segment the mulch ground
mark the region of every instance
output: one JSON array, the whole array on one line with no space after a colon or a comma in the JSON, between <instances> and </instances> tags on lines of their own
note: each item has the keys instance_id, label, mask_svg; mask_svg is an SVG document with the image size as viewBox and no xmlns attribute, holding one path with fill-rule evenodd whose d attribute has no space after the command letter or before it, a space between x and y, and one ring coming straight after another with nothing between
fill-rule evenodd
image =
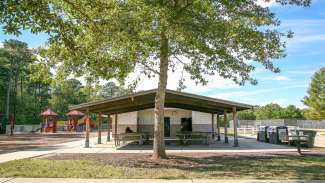
<instances>
[{"instance_id":1,"label":"mulch ground","mask_svg":"<svg viewBox=\"0 0 325 183\"><path fill-rule=\"evenodd\" d=\"M68 133L56 133L52 134L48 133L49 134L16 134L13 136L4 135L0 135L0 154L8 153L18 151L24 150L28 150L34 148L50 146L51 145L63 143L72 141L84 139L84 134L80 133L76 134ZM92 136L96 135L96 133L91 133L91 137Z\"/></svg>"},{"instance_id":2,"label":"mulch ground","mask_svg":"<svg viewBox=\"0 0 325 183\"><path fill-rule=\"evenodd\" d=\"M238 162L241 160L257 160L266 161L273 158L282 159L290 159L290 158L294 159L301 158L301 156L294 152L288 152L284 153L182 153L168 154L168 159L156 160L151 159L151 154L130 153L94 154L58 154L42 157L36 159L57 160L88 160L93 161L97 163L105 165L109 165L117 167L140 168L175 168L182 169L201 168L199 167L205 168L211 166L209 165L213 166L217 163L232 162ZM320 150L304 153L304 157L318 156L325 156L325 149L318 149Z\"/></svg>"}]
</instances>

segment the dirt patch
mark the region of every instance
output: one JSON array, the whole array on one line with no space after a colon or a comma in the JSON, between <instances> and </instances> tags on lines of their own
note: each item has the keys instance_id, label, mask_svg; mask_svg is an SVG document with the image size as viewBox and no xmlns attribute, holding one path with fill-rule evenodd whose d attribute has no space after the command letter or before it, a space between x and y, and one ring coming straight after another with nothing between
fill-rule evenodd
<instances>
[{"instance_id":1,"label":"dirt patch","mask_svg":"<svg viewBox=\"0 0 325 183\"><path fill-rule=\"evenodd\" d=\"M307 158L312 157L325 156L325 151L323 152L308 152L303 156L299 156L296 152L282 153L185 153L169 154L168 159L156 160L151 159L151 154L128 153L112 154L57 154L45 157L41 157L37 159L56 160L90 160L102 165L109 165L117 167L140 168L174 168L187 170L195 167L197 169L202 168L206 168L210 166L214 166L217 164L223 165L226 162L230 164L238 162L254 160L261 161L266 161L270 160L274 158L279 159L296 159Z\"/></svg>"},{"instance_id":2,"label":"dirt patch","mask_svg":"<svg viewBox=\"0 0 325 183\"><path fill-rule=\"evenodd\" d=\"M84 138L84 134L82 133L75 134L69 133L57 133L55 134L16 134L13 136L4 135L0 135L0 154L8 153L18 151L41 147L51 146L51 145L63 143L78 140L80 140ZM93 135L90 135L95 137L96 133L91 133Z\"/></svg>"}]
</instances>

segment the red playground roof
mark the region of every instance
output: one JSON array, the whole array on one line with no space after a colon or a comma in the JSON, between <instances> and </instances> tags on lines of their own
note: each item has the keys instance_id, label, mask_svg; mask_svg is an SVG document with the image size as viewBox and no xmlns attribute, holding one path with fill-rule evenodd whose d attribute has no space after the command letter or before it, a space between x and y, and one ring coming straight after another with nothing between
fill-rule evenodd
<instances>
[{"instance_id":1,"label":"red playground roof","mask_svg":"<svg viewBox=\"0 0 325 183\"><path fill-rule=\"evenodd\" d=\"M69 116L84 116L85 114L77 110L73 110L71 111L65 115Z\"/></svg>"},{"instance_id":2,"label":"red playground roof","mask_svg":"<svg viewBox=\"0 0 325 183\"><path fill-rule=\"evenodd\" d=\"M54 111L49 108L50 109L48 109L40 114L42 115L40 116L58 116L58 114L54 112Z\"/></svg>"}]
</instances>

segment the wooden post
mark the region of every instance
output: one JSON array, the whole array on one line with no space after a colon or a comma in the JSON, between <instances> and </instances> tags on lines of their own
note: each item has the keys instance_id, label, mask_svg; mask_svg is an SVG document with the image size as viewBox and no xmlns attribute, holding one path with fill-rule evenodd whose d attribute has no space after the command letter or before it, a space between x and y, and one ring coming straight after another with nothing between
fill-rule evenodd
<instances>
[{"instance_id":1,"label":"wooden post","mask_svg":"<svg viewBox=\"0 0 325 183\"><path fill-rule=\"evenodd\" d=\"M227 112L225 109L224 114L224 133L225 139L224 143L228 143L228 139L227 128Z\"/></svg>"},{"instance_id":2,"label":"wooden post","mask_svg":"<svg viewBox=\"0 0 325 183\"><path fill-rule=\"evenodd\" d=\"M119 145L116 143L118 143L117 140L118 140L117 137L117 124L118 116L119 115L115 114L115 119L114 132L114 136L115 146Z\"/></svg>"},{"instance_id":3,"label":"wooden post","mask_svg":"<svg viewBox=\"0 0 325 183\"><path fill-rule=\"evenodd\" d=\"M107 142L111 141L110 140L110 114L107 114Z\"/></svg>"},{"instance_id":4,"label":"wooden post","mask_svg":"<svg viewBox=\"0 0 325 183\"><path fill-rule=\"evenodd\" d=\"M99 112L98 121L98 144L101 144L101 135L102 121L102 114L103 113Z\"/></svg>"},{"instance_id":5,"label":"wooden post","mask_svg":"<svg viewBox=\"0 0 325 183\"><path fill-rule=\"evenodd\" d=\"M89 110L90 109L87 109L87 113L86 116L87 114L86 121L86 135L85 139L86 137L85 142L85 148L89 148L89 133L90 129L88 128L90 128L90 124L88 123L90 123Z\"/></svg>"},{"instance_id":6,"label":"wooden post","mask_svg":"<svg viewBox=\"0 0 325 183\"><path fill-rule=\"evenodd\" d=\"M118 116L119 115L115 114L115 123L114 134L116 137L117 133L117 124Z\"/></svg>"},{"instance_id":7,"label":"wooden post","mask_svg":"<svg viewBox=\"0 0 325 183\"><path fill-rule=\"evenodd\" d=\"M218 113L217 115L217 132L218 136L217 134L217 140L220 141L221 140L220 135L220 117Z\"/></svg>"},{"instance_id":8,"label":"wooden post","mask_svg":"<svg viewBox=\"0 0 325 183\"><path fill-rule=\"evenodd\" d=\"M214 115L212 112L212 132L211 130L212 134L212 138L214 142L215 136L215 130L214 119Z\"/></svg>"},{"instance_id":9,"label":"wooden post","mask_svg":"<svg viewBox=\"0 0 325 183\"><path fill-rule=\"evenodd\" d=\"M238 124L237 118L237 114L236 107L233 107L233 123L234 135L233 139L234 137L234 145L232 146L237 147L239 146L238 142L237 127L237 122Z\"/></svg>"}]
</instances>

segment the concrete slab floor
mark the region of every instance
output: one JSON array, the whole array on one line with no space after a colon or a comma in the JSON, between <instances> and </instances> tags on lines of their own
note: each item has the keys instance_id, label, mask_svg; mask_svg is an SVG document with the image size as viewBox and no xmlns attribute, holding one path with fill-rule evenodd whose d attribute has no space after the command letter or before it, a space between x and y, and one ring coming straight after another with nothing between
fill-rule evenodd
<instances>
[{"instance_id":1,"label":"concrete slab floor","mask_svg":"<svg viewBox=\"0 0 325 183\"><path fill-rule=\"evenodd\" d=\"M113 141L107 142L103 142L103 144L97 144L97 137L91 137L90 140L90 148L84 148L84 140L70 142L66 143L58 144L51 146L40 148L31 149L27 151L18 151L13 153L1 154L0 157L0 163L18 159L30 158L43 155L54 153L152 153L152 145L135 145L129 144L116 148ZM288 146L282 145L278 145L260 142L257 142L256 139L244 138L239 138L239 147L233 147L232 142L232 137L229 137L229 143L224 145L223 141L217 141L213 144L207 145L191 145L183 146L179 145L169 146L166 147L166 153L178 153L195 152L199 153L202 152L223 153L227 152L231 153L232 152L236 153L241 152L291 152L296 151L296 148ZM106 135L101 138L105 139Z\"/></svg>"}]
</instances>

